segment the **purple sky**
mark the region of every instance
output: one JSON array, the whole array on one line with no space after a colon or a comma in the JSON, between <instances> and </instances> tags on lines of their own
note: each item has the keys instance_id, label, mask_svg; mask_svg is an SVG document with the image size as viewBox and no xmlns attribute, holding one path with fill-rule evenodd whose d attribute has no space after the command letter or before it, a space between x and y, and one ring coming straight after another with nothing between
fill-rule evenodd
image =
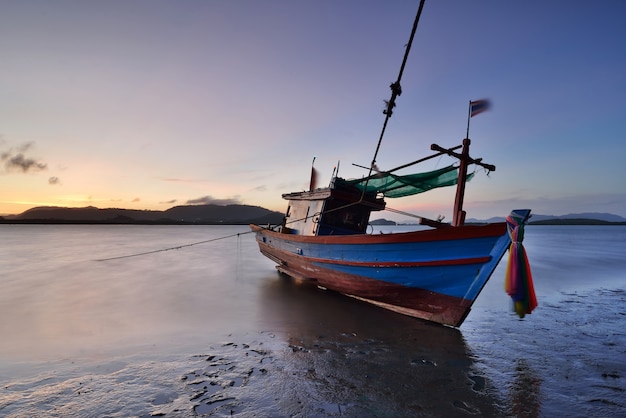
<instances>
[{"instance_id":1,"label":"purple sky","mask_svg":"<svg viewBox=\"0 0 626 418\"><path fill-rule=\"evenodd\" d=\"M396 79L419 1L171 1L20 1L0 1L0 214L19 213L36 205L85 206L162 209L191 202L238 202L283 211L282 193L306 189L313 155L323 183L328 182L337 163L343 177L359 177L366 172L351 164L369 165L384 121L383 100L389 99L389 84ZM437 1L427 0L402 82L402 91L376 161L383 170L429 155L431 142L448 147L460 144L465 135L468 100L490 98L493 109L471 119L472 155L498 167L488 178L481 170L467 186L466 207L470 218L504 216L513 208L531 207L535 213L560 215L575 212L610 212L626 217L626 74L626 1ZM390 207L429 217L452 216L453 187L387 203ZM443 157L413 169L424 172L453 162Z\"/></svg>"}]
</instances>

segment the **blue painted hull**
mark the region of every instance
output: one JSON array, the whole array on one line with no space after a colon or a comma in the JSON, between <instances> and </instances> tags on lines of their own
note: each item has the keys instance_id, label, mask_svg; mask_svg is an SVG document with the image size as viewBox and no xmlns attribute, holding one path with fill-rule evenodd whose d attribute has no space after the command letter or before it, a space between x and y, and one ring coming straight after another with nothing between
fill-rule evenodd
<instances>
[{"instance_id":1,"label":"blue painted hull","mask_svg":"<svg viewBox=\"0 0 626 418\"><path fill-rule=\"evenodd\" d=\"M510 243L505 223L480 226L464 226L395 234L334 236L306 236L283 234L252 225L261 252L276 262L280 271L294 277L314 281L323 287L356 297L399 312L451 326L460 326L475 300L493 272Z\"/></svg>"}]
</instances>

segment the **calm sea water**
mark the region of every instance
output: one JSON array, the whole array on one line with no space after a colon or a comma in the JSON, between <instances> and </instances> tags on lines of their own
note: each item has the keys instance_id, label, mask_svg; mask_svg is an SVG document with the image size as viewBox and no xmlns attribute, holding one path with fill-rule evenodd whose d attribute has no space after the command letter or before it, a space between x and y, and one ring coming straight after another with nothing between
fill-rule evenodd
<instances>
[{"instance_id":1,"label":"calm sea water","mask_svg":"<svg viewBox=\"0 0 626 418\"><path fill-rule=\"evenodd\" d=\"M271 261L260 255L253 237L244 226L140 226L0 225L0 416L110 416L303 416L393 417L404 416L626 416L626 227L529 226L524 241L531 262L539 304L534 313L521 320L512 312L508 296L503 291L504 259L459 331L398 315L339 295L279 277ZM139 256L102 261L98 260L168 248L224 237L230 238Z\"/></svg>"}]
</instances>

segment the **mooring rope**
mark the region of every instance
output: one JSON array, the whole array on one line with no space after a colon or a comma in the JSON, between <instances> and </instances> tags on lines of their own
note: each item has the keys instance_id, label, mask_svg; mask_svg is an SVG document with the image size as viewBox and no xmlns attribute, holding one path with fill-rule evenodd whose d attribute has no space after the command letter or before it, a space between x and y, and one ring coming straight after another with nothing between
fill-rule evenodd
<instances>
[{"instance_id":1,"label":"mooring rope","mask_svg":"<svg viewBox=\"0 0 626 418\"><path fill-rule=\"evenodd\" d=\"M147 255L190 247L193 246L217 241L230 238L237 237L256 232L251 230L251 231L242 232L200 241L171 247L136 253L99 259L95 259L94 261L102 262L121 259L130 258ZM391 212L415 218L422 218L422 216L387 207L385 210ZM305 219L303 217L302 219L286 222L285 225ZM318 213L307 217L306 219L321 215L321 213ZM273 228L280 225L276 225L267 228L269 230L274 230Z\"/></svg>"},{"instance_id":2,"label":"mooring rope","mask_svg":"<svg viewBox=\"0 0 626 418\"><path fill-rule=\"evenodd\" d=\"M215 238L177 246L138 253L136 253L94 260L100 262L128 258L135 257L157 253L162 252L173 250L178 250L184 248L206 243L212 242L229 238L237 237L254 232L255 231L246 231L248 232L243 232L220 237Z\"/></svg>"}]
</instances>

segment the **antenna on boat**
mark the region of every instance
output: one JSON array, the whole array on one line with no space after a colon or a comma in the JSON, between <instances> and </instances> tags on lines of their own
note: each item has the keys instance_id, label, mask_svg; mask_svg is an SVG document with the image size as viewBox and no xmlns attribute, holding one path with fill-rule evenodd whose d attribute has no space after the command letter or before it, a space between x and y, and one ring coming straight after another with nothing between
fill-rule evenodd
<instances>
[{"instance_id":1,"label":"antenna on boat","mask_svg":"<svg viewBox=\"0 0 626 418\"><path fill-rule=\"evenodd\" d=\"M332 186L333 182L337 175L338 177L338 172L340 161L338 161L336 166L333 167L333 171L331 177L329 185Z\"/></svg>"},{"instance_id":2,"label":"antenna on boat","mask_svg":"<svg viewBox=\"0 0 626 418\"><path fill-rule=\"evenodd\" d=\"M316 161L316 156L314 156L312 162L311 171L311 175L309 189L310 191L314 190L317 186L317 173L314 167L315 159Z\"/></svg>"}]
</instances>

